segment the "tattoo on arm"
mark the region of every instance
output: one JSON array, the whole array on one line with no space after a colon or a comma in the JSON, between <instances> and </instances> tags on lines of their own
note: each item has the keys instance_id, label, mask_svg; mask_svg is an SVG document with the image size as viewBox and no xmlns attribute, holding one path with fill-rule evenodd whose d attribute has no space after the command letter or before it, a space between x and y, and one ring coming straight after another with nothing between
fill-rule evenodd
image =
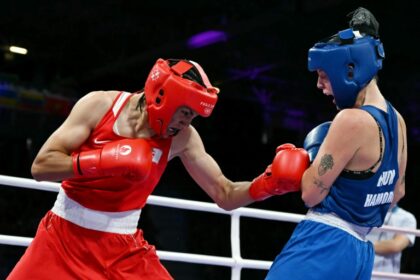
<instances>
[{"instance_id":1,"label":"tattoo on arm","mask_svg":"<svg viewBox=\"0 0 420 280\"><path fill-rule=\"evenodd\" d=\"M332 169L332 168L334 164L333 158L331 154L326 154L322 156L320 164L318 167L318 172L319 176L321 176L325 174L328 170L328 169Z\"/></svg>"},{"instance_id":2,"label":"tattoo on arm","mask_svg":"<svg viewBox=\"0 0 420 280\"><path fill-rule=\"evenodd\" d=\"M405 179L406 175L404 173L401 179L401 184L405 184Z\"/></svg>"},{"instance_id":3,"label":"tattoo on arm","mask_svg":"<svg viewBox=\"0 0 420 280\"><path fill-rule=\"evenodd\" d=\"M316 187L320 189L320 194L322 194L326 191L329 191L329 188L325 186L325 184L319 179L315 177L313 178L313 182L316 186Z\"/></svg>"}]
</instances>

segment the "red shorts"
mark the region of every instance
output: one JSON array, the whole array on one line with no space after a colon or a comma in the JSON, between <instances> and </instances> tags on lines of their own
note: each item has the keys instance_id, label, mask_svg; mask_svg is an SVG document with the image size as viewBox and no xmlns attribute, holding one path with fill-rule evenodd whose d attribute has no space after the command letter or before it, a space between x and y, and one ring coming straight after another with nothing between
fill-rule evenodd
<instances>
[{"instance_id":1,"label":"red shorts","mask_svg":"<svg viewBox=\"0 0 420 280\"><path fill-rule=\"evenodd\" d=\"M133 234L120 234L97 231L84 228L76 225L56 215L49 211L41 221L34 239L7 279L11 280L34 279L58 279L62 280L87 279L119 279L164 280L173 279L160 262L154 246L150 245L144 240L142 231L138 230Z\"/></svg>"}]
</instances>

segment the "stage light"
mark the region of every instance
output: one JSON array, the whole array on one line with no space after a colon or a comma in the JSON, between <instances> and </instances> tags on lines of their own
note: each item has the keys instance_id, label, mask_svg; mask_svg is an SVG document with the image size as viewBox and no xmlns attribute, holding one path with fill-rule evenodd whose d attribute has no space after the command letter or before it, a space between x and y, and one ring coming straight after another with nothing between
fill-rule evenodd
<instances>
[{"instance_id":1,"label":"stage light","mask_svg":"<svg viewBox=\"0 0 420 280\"><path fill-rule=\"evenodd\" d=\"M22 55L26 55L28 53L27 49L20 47L14 46L10 46L9 49L10 52L20 54Z\"/></svg>"},{"instance_id":2,"label":"stage light","mask_svg":"<svg viewBox=\"0 0 420 280\"><path fill-rule=\"evenodd\" d=\"M189 38L187 44L189 48L199 48L217 43L219 42L226 41L228 37L226 33L222 31L214 30L208 30L210 31L205 31L197 34Z\"/></svg>"}]
</instances>

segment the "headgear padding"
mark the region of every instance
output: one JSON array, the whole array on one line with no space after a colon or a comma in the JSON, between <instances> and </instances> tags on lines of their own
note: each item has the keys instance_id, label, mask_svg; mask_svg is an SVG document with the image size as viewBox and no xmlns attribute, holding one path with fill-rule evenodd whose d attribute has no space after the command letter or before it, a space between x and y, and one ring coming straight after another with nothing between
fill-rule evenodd
<instances>
[{"instance_id":1,"label":"headgear padding","mask_svg":"<svg viewBox=\"0 0 420 280\"><path fill-rule=\"evenodd\" d=\"M357 96L361 89L367 85L382 67L382 61L385 56L383 46L380 40L368 35L362 36L358 32L351 29L340 31L334 39L327 42L316 43L309 51L308 56L308 68L310 71L323 70L327 74L331 84L336 104L341 109L353 107L355 103Z\"/></svg>"},{"instance_id":2,"label":"headgear padding","mask_svg":"<svg viewBox=\"0 0 420 280\"><path fill-rule=\"evenodd\" d=\"M206 117L210 116L217 101L219 89L211 85L207 76L199 64L188 60L180 60L170 67L169 60L158 59L151 71L147 79L145 86L146 105L149 117L149 124L159 137L166 131L173 115L179 107L184 106L188 107L201 116ZM194 72L202 84L182 76L191 70Z\"/></svg>"}]
</instances>

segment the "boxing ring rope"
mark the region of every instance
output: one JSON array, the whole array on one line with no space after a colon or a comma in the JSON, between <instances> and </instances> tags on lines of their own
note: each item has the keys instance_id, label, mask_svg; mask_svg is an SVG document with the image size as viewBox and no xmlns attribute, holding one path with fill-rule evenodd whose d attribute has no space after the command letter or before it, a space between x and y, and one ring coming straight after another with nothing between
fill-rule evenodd
<instances>
[{"instance_id":1,"label":"boxing ring rope","mask_svg":"<svg viewBox=\"0 0 420 280\"><path fill-rule=\"evenodd\" d=\"M240 218L245 217L297 223L303 219L304 215L241 207L232 211L225 211L213 203L202 202L150 195L147 204L164 207L169 207L187 210L208 212L227 215L231 215L231 239L232 257L225 257L197 254L173 252L158 250L157 253L162 260L170 261L231 267L232 271L231 280L239 280L241 276L241 272L242 268L253 269L268 270L272 261L265 261L241 258L240 249ZM22 178L0 175L0 185L7 186L25 188L55 192L58 192L60 184L51 182L38 182L32 179ZM5 235L0 235L0 244L19 246L28 246L31 242L33 238ZM416 279L420 280L420 275L387 273L374 271L371 275L385 278L408 279ZM387 226L383 226L378 230L385 231L389 231L401 233L409 233L419 237L420 235L420 230L405 229Z\"/></svg>"}]
</instances>

